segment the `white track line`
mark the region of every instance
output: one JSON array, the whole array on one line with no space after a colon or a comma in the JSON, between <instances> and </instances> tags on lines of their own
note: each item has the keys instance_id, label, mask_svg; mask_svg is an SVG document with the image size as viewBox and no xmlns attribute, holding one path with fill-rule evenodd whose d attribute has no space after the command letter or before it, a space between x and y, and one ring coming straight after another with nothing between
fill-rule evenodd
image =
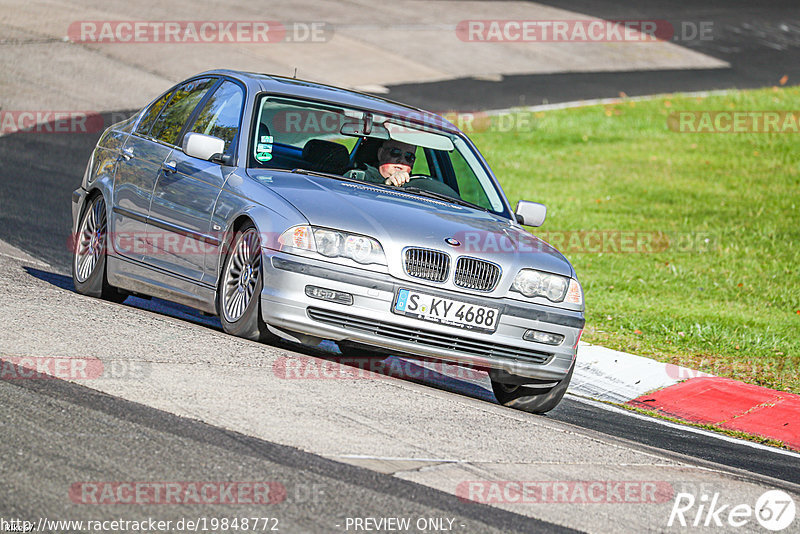
<instances>
[{"instance_id":1,"label":"white track line","mask_svg":"<svg viewBox=\"0 0 800 534\"><path fill-rule=\"evenodd\" d=\"M401 457L389 457L369 455L353 454L345 454L343 455L334 455L330 457L353 459L379 460L384 461L411 461L420 462L443 463L467 463L463 460L451 459L425 458Z\"/></svg>"}]
</instances>

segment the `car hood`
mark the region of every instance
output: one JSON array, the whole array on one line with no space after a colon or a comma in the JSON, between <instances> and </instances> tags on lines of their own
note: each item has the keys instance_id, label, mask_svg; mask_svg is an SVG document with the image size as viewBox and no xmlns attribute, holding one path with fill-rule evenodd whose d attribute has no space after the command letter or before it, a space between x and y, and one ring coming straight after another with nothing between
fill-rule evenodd
<instances>
[{"instance_id":1,"label":"car hood","mask_svg":"<svg viewBox=\"0 0 800 534\"><path fill-rule=\"evenodd\" d=\"M467 255L495 262L504 269L529 267L566 276L574 276L574 272L566 258L558 251L505 218L484 211L369 184L323 177L276 171L250 169L249 173L253 178L284 198L303 214L311 225L327 227L370 236L380 240L390 265L399 265L391 259L401 257L403 248L413 246L444 251L453 256ZM448 238L458 241L457 247L446 243Z\"/></svg>"}]
</instances>

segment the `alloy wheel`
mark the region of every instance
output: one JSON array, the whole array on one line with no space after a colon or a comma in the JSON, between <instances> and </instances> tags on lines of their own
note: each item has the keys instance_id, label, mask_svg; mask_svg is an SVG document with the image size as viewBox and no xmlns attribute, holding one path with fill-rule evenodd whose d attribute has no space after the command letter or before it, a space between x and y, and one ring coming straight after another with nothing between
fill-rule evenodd
<instances>
[{"instance_id":1,"label":"alloy wheel","mask_svg":"<svg viewBox=\"0 0 800 534\"><path fill-rule=\"evenodd\" d=\"M261 272L261 250L259 237L255 228L249 228L240 235L229 260L225 272L222 290L222 306L225 317L229 322L235 322L240 319L247 309L254 295Z\"/></svg>"}]
</instances>

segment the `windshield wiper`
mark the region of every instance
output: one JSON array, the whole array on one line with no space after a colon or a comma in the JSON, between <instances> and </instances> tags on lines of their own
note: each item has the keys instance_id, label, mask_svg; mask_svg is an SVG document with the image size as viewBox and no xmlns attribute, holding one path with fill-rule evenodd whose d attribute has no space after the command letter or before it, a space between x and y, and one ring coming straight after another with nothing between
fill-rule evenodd
<instances>
[{"instance_id":1,"label":"windshield wiper","mask_svg":"<svg viewBox=\"0 0 800 534\"><path fill-rule=\"evenodd\" d=\"M329 178L365 185L383 187L389 187L382 184L376 184L355 178L352 178L341 175L310 170L299 168L295 168L288 172L299 174Z\"/></svg>"},{"instance_id":2,"label":"windshield wiper","mask_svg":"<svg viewBox=\"0 0 800 534\"><path fill-rule=\"evenodd\" d=\"M397 187L397 190L409 192L430 198L432 198L480 210L486 212L490 211L488 209L459 198L452 197L448 195L434 192L414 186L409 187Z\"/></svg>"}]
</instances>

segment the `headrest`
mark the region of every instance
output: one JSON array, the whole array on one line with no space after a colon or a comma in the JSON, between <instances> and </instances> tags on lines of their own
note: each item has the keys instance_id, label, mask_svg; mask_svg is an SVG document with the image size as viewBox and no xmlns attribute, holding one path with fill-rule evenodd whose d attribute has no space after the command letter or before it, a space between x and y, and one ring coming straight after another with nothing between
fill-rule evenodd
<instances>
[{"instance_id":1,"label":"headrest","mask_svg":"<svg viewBox=\"0 0 800 534\"><path fill-rule=\"evenodd\" d=\"M304 147L302 153L302 158L310 164L309 170L334 174L343 174L349 165L349 152L345 146L334 142L316 139L312 139L307 142Z\"/></svg>"}]
</instances>

